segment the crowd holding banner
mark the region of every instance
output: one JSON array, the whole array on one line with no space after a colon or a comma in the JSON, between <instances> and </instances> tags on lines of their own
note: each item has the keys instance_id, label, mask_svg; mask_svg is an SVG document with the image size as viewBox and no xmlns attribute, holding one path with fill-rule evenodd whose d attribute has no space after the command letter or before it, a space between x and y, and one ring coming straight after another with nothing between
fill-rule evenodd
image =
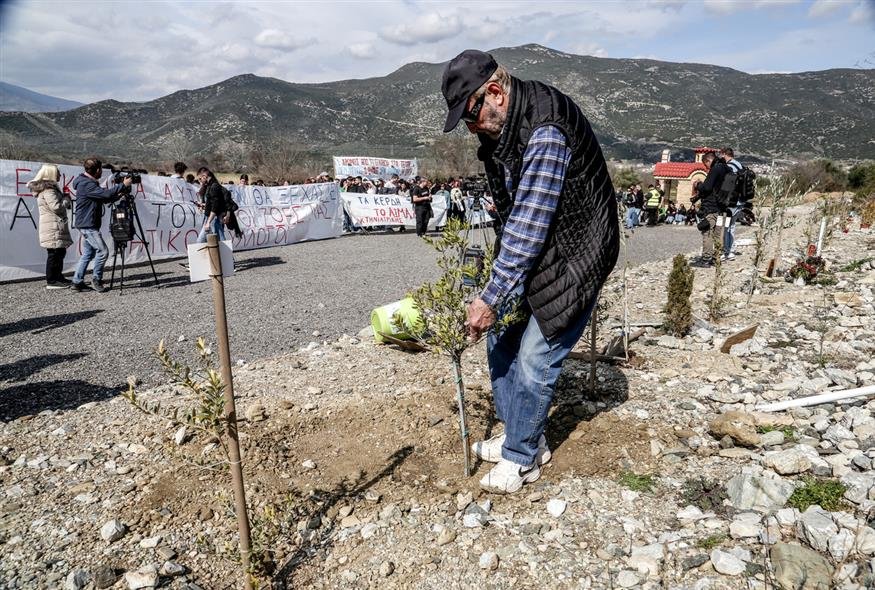
<instances>
[{"instance_id":1,"label":"crowd holding banner","mask_svg":"<svg viewBox=\"0 0 875 590\"><path fill-rule=\"evenodd\" d=\"M415 215L410 198L399 195L341 192L333 181L313 184L277 186L226 185L239 208L235 213L243 235L232 240L235 251L291 244L297 242L338 237L342 235L344 210L355 227L415 227ZM45 250L38 245L38 204L26 185L44 163L26 161L0 160L0 281L42 277L45 271ZM180 178L143 174L141 183L132 186L132 192L151 257L156 260L187 256L187 245L194 242L203 223L203 215L196 205L199 187ZM334 157L336 169L368 177L415 176L418 169L417 161L362 157ZM443 199L435 199L431 205L433 213L428 226L432 232L446 224L448 205ZM73 193L70 182L83 171L81 166L58 165L61 174L60 187L64 192ZM65 261L65 270L72 270L82 252L82 241L71 220L73 246ZM137 236L130 244L126 259L130 263L144 262L147 258L143 241ZM484 210L471 211L471 197L465 199L470 220L476 225L487 223L490 219ZM106 187L113 183L111 171L105 170L100 182ZM101 231L112 251L112 241L106 221Z\"/></svg>"},{"instance_id":2,"label":"crowd holding banner","mask_svg":"<svg viewBox=\"0 0 875 590\"><path fill-rule=\"evenodd\" d=\"M302 241L338 237L342 231L341 201L337 185L331 183L271 187L227 185L239 207L236 214L243 236L233 240L234 250L244 250L290 244ZM0 281L43 276L45 268L45 251L38 243L38 211L35 199L26 186L43 164L38 162L0 160ZM132 193L152 259L161 259L185 256L187 244L194 242L203 223L203 216L195 205L198 187L180 179L151 175L142 175L142 183L132 187ZM60 186L66 192L72 192L70 182L83 171L81 166L59 165L61 176ZM135 238L130 244L127 261L133 263L146 261L145 247L141 240ZM73 269L82 250L79 232L71 228L73 243L71 255L66 258L66 270ZM107 185L113 181L109 171L105 171L100 183ZM107 223L103 223L104 238L112 249Z\"/></svg>"}]
</instances>

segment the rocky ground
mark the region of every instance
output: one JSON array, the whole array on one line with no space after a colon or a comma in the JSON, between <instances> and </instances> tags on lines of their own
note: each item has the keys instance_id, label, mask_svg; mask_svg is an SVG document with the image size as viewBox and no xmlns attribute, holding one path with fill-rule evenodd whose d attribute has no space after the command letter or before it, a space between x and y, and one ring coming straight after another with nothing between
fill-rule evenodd
<instances>
[{"instance_id":1,"label":"rocky ground","mask_svg":"<svg viewBox=\"0 0 875 590\"><path fill-rule=\"evenodd\" d=\"M236 364L235 371L244 465L257 554L275 587L352 588L862 588L875 586L875 532L869 519L875 502L875 404L867 399L766 414L756 405L825 391L875 384L875 265L875 234L854 229L834 235L824 251L836 284L800 287L780 280L764 281L748 306L741 290L749 279L750 246L724 268L725 315L716 323L703 320L714 270L696 270L693 298L696 322L691 336L676 339L651 326L632 346L632 360L619 365L599 364L595 392L588 388L589 362L568 360L546 434L555 456L538 480L513 497L481 494L476 483L489 466L478 465L474 477L464 477L449 364L430 355L376 345L364 334L311 343L280 356ZM0 585L6 588L239 588L233 501L221 450L209 437L135 411L126 399L113 397L64 411L53 409L15 416L0 427ZM629 307L632 324L660 321L669 263L638 266L629 272ZM470 426L474 438L494 434L484 350L481 344L464 355ZM165 385L141 391L142 399L174 407L188 402L175 388ZM605 295L611 307L599 340L606 342L623 311L614 282ZM755 336L722 353L719 347L729 335L757 323ZM802 245L798 227L783 237L786 253Z\"/></svg>"}]
</instances>

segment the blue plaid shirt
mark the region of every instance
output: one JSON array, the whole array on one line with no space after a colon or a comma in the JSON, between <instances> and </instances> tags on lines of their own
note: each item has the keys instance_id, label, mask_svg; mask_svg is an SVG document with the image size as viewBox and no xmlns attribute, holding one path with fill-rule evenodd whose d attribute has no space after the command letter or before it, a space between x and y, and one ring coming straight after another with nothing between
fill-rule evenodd
<instances>
[{"instance_id":1,"label":"blue plaid shirt","mask_svg":"<svg viewBox=\"0 0 875 590\"><path fill-rule=\"evenodd\" d=\"M532 134L524 153L520 180L509 217L504 223L499 256L495 260L490 279L481 295L481 299L493 309L498 309L516 287L524 283L528 274L542 250L558 203L571 153L566 144L566 138L557 127L550 125L540 127ZM508 175L505 181L511 191L511 179Z\"/></svg>"}]
</instances>

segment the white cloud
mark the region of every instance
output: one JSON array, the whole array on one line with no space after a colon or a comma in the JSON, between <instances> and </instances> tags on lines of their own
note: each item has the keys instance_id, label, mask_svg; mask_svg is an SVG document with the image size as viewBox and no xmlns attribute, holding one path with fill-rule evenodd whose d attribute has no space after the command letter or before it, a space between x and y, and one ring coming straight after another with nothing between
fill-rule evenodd
<instances>
[{"instance_id":1,"label":"white cloud","mask_svg":"<svg viewBox=\"0 0 875 590\"><path fill-rule=\"evenodd\" d=\"M746 1L734 0L705 0L704 4L706 9L710 12L720 15L725 15L739 12L750 9L771 8L785 8L798 3L801 0L750 0Z\"/></svg>"},{"instance_id":2,"label":"white cloud","mask_svg":"<svg viewBox=\"0 0 875 590\"><path fill-rule=\"evenodd\" d=\"M849 22L856 24L866 24L875 26L875 7L871 0L861 0L850 14Z\"/></svg>"},{"instance_id":3,"label":"white cloud","mask_svg":"<svg viewBox=\"0 0 875 590\"><path fill-rule=\"evenodd\" d=\"M844 6L847 6L847 2L844 2L836 0L817 0L809 7L808 16L812 18L817 18L829 15Z\"/></svg>"},{"instance_id":4,"label":"white cloud","mask_svg":"<svg viewBox=\"0 0 875 590\"><path fill-rule=\"evenodd\" d=\"M569 52L580 55L587 55L597 57L607 57L607 51L602 47L594 43L581 43L572 47Z\"/></svg>"},{"instance_id":5,"label":"white cloud","mask_svg":"<svg viewBox=\"0 0 875 590\"><path fill-rule=\"evenodd\" d=\"M315 41L309 38L304 38L299 31L294 29L283 31L275 29L264 29L254 37L254 42L257 46L273 49L292 51L307 46Z\"/></svg>"},{"instance_id":6,"label":"white cloud","mask_svg":"<svg viewBox=\"0 0 875 590\"><path fill-rule=\"evenodd\" d=\"M363 42L361 43L354 43L347 46L346 49L351 56L360 59L370 59L374 57L376 53L374 45L369 42Z\"/></svg>"},{"instance_id":7,"label":"white cloud","mask_svg":"<svg viewBox=\"0 0 875 590\"><path fill-rule=\"evenodd\" d=\"M410 46L426 43L432 43L458 36L463 31L463 24L461 18L457 15L442 15L438 13L427 13L410 22L384 27L378 35L385 40L399 45Z\"/></svg>"}]
</instances>

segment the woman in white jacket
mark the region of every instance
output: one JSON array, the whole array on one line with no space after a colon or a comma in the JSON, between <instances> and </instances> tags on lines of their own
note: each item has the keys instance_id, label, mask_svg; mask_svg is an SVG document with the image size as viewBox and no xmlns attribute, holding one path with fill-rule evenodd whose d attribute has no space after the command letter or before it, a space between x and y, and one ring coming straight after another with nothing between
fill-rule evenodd
<instances>
[{"instance_id":1,"label":"woman in white jacket","mask_svg":"<svg viewBox=\"0 0 875 590\"><path fill-rule=\"evenodd\" d=\"M70 281L62 275L64 258L67 249L72 243L68 220L68 211L71 207L71 198L59 188L60 173L57 166L47 164L42 166L33 180L28 183L28 187L37 199L39 214L39 238L40 246L47 249L46 276L46 289L63 289L70 287Z\"/></svg>"}]
</instances>

